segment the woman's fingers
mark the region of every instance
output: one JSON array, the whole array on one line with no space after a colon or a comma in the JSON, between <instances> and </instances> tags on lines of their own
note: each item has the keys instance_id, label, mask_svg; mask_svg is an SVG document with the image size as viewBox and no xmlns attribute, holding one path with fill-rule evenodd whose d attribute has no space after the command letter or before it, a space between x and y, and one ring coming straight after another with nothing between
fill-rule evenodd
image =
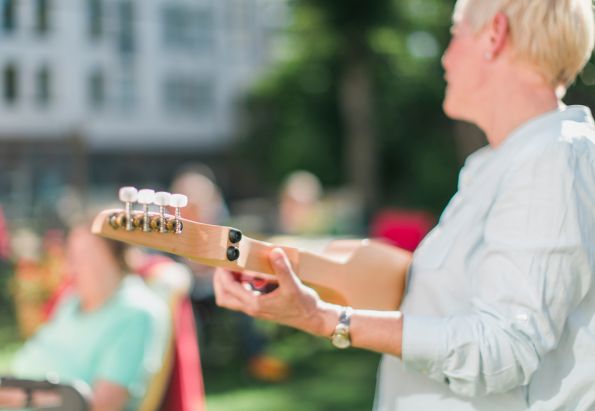
<instances>
[{"instance_id":1,"label":"woman's fingers","mask_svg":"<svg viewBox=\"0 0 595 411\"><path fill-rule=\"evenodd\" d=\"M217 304L223 307L244 312L249 315L260 318L275 321L302 329L308 329L308 324L317 307L318 297L314 291L304 286L293 271L290 263L283 249L276 248L269 255L270 261L280 287L271 292L260 295L255 294L253 290L247 290L243 285L236 281L231 273L223 269L219 269L215 272L214 283Z\"/></svg>"},{"instance_id":2,"label":"woman's fingers","mask_svg":"<svg viewBox=\"0 0 595 411\"><path fill-rule=\"evenodd\" d=\"M223 269L219 269L215 272L214 279L214 286L217 304L223 307L248 313L248 314L253 315L258 305L257 296L252 292L245 289L244 286L237 282L229 271Z\"/></svg>"},{"instance_id":3,"label":"woman's fingers","mask_svg":"<svg viewBox=\"0 0 595 411\"><path fill-rule=\"evenodd\" d=\"M20 408L24 406L26 401L26 395L22 389L14 388L8 388L4 387L0 389L0 408Z\"/></svg>"},{"instance_id":4,"label":"woman's fingers","mask_svg":"<svg viewBox=\"0 0 595 411\"><path fill-rule=\"evenodd\" d=\"M219 268L215 273L213 281L216 298L216 303L220 306L236 310L240 310L242 307L242 302L230 290L233 286L229 280L234 281L231 274L227 271Z\"/></svg>"},{"instance_id":5,"label":"woman's fingers","mask_svg":"<svg viewBox=\"0 0 595 411\"><path fill-rule=\"evenodd\" d=\"M299 287L300 282L295 273L294 273L288 258L284 251L280 248L275 248L270 252L269 258L273 269L276 275L281 289L285 289L285 291L296 291Z\"/></svg>"}]
</instances>

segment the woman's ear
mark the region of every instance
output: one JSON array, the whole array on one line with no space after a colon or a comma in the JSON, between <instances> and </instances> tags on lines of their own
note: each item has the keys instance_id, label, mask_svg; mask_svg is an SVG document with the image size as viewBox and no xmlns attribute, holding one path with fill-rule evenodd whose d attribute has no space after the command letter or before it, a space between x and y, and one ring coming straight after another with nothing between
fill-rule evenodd
<instances>
[{"instance_id":1,"label":"woman's ear","mask_svg":"<svg viewBox=\"0 0 595 411\"><path fill-rule=\"evenodd\" d=\"M489 43L490 50L487 51L493 58L501 53L509 39L510 32L509 31L509 24L508 17L503 12L497 12L488 25L489 35Z\"/></svg>"}]
</instances>

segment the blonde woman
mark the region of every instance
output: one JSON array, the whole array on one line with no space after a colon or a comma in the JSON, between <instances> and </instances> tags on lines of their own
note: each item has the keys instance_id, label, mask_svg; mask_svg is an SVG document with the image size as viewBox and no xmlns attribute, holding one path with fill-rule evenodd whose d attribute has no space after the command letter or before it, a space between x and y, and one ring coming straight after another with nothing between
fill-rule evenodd
<instances>
[{"instance_id":1,"label":"blonde woman","mask_svg":"<svg viewBox=\"0 0 595 411\"><path fill-rule=\"evenodd\" d=\"M279 275L280 288L268 295L256 296L234 282L226 271L218 271L215 277L216 294L221 305L289 325L320 336L335 336L341 343L385 353L380 369L375 409L379 411L412 410L595 410L595 127L588 107L563 105L561 98L591 55L594 39L592 0L459 0L455 7L451 42L443 57L447 86L443 109L450 117L475 123L486 133L489 145L470 156L460 174L459 190L442 214L440 222L416 251L409 274L408 289L400 312L355 311L321 302L317 295L298 281L281 250L273 252L270 258Z\"/></svg>"}]
</instances>

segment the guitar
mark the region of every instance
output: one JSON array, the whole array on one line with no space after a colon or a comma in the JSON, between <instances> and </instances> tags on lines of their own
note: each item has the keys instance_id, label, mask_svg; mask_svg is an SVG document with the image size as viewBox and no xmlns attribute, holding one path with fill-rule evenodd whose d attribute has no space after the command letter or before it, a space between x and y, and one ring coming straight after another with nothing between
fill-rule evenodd
<instances>
[{"instance_id":1,"label":"guitar","mask_svg":"<svg viewBox=\"0 0 595 411\"><path fill-rule=\"evenodd\" d=\"M400 305L405 286L406 274L411 261L411 254L407 251L373 240L334 240L320 254L293 247L273 244L244 236L239 230L229 227L206 224L185 219L179 216L179 208L185 206L188 200L182 195L172 195L163 192L155 193L153 203L161 207L159 212L149 212L146 197L138 196L139 201L144 207L143 211L134 211L131 205L138 197L122 195L122 189L119 196L126 204L126 209L111 209L100 212L93 221L92 232L104 237L134 245L142 246L185 257L210 267L222 267L236 273L246 273L274 284L274 273L268 257L273 248L279 247L284 250L296 274L307 285L315 289L323 300L333 303L361 309L386 310L396 310ZM167 206L176 208L173 216L165 212Z\"/></svg>"}]
</instances>

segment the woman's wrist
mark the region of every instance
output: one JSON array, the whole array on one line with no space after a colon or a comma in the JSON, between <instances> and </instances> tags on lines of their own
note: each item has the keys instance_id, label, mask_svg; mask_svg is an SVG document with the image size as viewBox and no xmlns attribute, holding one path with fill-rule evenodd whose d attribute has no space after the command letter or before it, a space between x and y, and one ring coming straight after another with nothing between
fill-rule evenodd
<instances>
[{"instance_id":1,"label":"woman's wrist","mask_svg":"<svg viewBox=\"0 0 595 411\"><path fill-rule=\"evenodd\" d=\"M332 335L339 320L341 308L342 307L337 305L328 303L324 301L320 301L317 310L316 315L312 317L311 329L307 331L316 336L328 338Z\"/></svg>"}]
</instances>

